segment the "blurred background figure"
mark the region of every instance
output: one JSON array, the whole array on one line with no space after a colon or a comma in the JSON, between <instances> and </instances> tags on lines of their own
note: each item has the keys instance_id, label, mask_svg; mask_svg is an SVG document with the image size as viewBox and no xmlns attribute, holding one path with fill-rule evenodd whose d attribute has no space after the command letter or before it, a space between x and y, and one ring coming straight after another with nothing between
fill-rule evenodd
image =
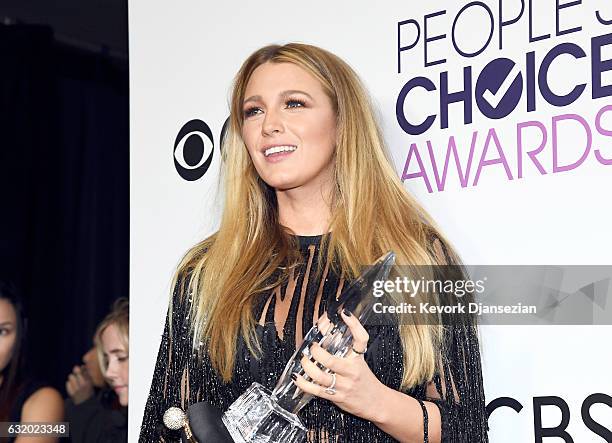
<instances>
[{"instance_id":1,"label":"blurred background figure","mask_svg":"<svg viewBox=\"0 0 612 443\"><path fill-rule=\"evenodd\" d=\"M26 363L26 350L27 322L23 303L13 285L0 281L0 422L62 422L64 417L63 402L59 392L42 381L31 378L28 374ZM18 443L56 443L60 439L52 437L30 437L21 436L1 440Z\"/></svg>"},{"instance_id":2,"label":"blurred background figure","mask_svg":"<svg viewBox=\"0 0 612 443\"><path fill-rule=\"evenodd\" d=\"M91 345L92 335L117 295L129 293L129 122L127 32L127 1L59 2L4 0L0 2L0 51L2 58L0 73L0 212L0 279L14 282L29 307L28 367L33 377L47 381L61 392L74 365Z\"/></svg>"},{"instance_id":3,"label":"blurred background figure","mask_svg":"<svg viewBox=\"0 0 612 443\"><path fill-rule=\"evenodd\" d=\"M129 302L123 298L115 302L112 310L100 323L94 335L94 347L83 356L83 365L74 367L66 382L66 390L70 398L66 400L66 420L70 422L71 442L79 443L127 442L128 373L129 369Z\"/></svg>"},{"instance_id":4,"label":"blurred background figure","mask_svg":"<svg viewBox=\"0 0 612 443\"><path fill-rule=\"evenodd\" d=\"M73 371L69 376L66 385L66 391L74 405L78 405L93 397L99 391L107 385L102 374L95 345L85 353L82 358L83 366L74 366Z\"/></svg>"},{"instance_id":5,"label":"blurred background figure","mask_svg":"<svg viewBox=\"0 0 612 443\"><path fill-rule=\"evenodd\" d=\"M9 326L0 326L0 367L4 380L0 386L0 419L13 411L20 411L19 403L30 404L24 401L39 385L29 382L20 389L25 377L17 368L16 357L27 355L28 380L45 382L87 412L87 405L95 400L120 408L119 399L113 390L104 384L95 351L82 354L92 345L91 339L100 321L107 313L117 294L129 294L129 130L127 4L125 0L98 2L63 1L59 2L5 0L0 3L0 52L3 56L0 76L0 201L2 205L0 221L0 280L15 282L28 309L28 339L12 353L6 351L14 333ZM84 367L72 368L83 359ZM22 393L18 399L13 398L17 389Z\"/></svg>"},{"instance_id":6,"label":"blurred background figure","mask_svg":"<svg viewBox=\"0 0 612 443\"><path fill-rule=\"evenodd\" d=\"M112 312L102 321L96 332L95 340L98 356L98 358L102 363L101 367L104 375L119 398L119 402L123 407L128 407L129 339L129 305L128 300L123 298L115 302Z\"/></svg>"},{"instance_id":7,"label":"blurred background figure","mask_svg":"<svg viewBox=\"0 0 612 443\"><path fill-rule=\"evenodd\" d=\"M85 353L82 358L83 366L75 365L72 372L68 377L65 386L69 397L65 402L66 420L70 422L71 442L82 442L91 441L91 436L100 434L103 427L105 412L113 401L113 395L102 374L95 345Z\"/></svg>"}]
</instances>

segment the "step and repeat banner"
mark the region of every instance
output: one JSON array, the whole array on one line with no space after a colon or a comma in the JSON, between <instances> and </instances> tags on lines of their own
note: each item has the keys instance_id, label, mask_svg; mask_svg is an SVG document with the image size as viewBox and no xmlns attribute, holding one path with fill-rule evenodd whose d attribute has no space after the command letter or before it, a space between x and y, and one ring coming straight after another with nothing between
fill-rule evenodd
<instances>
[{"instance_id":1,"label":"step and repeat banner","mask_svg":"<svg viewBox=\"0 0 612 443\"><path fill-rule=\"evenodd\" d=\"M131 125L131 296L130 441L136 441L163 328L173 272L184 251L216 229L223 201L218 191L221 131L228 116L230 83L244 59L255 50L270 43L303 42L323 47L345 59L361 77L374 100L398 176L441 226L468 265L612 265L612 3L608 1L516 0L397 2L280 2L220 2L129 0ZM612 441L612 327L601 325L549 326L491 326L481 327L484 379L488 406L491 442L567 441L586 442Z\"/></svg>"}]
</instances>

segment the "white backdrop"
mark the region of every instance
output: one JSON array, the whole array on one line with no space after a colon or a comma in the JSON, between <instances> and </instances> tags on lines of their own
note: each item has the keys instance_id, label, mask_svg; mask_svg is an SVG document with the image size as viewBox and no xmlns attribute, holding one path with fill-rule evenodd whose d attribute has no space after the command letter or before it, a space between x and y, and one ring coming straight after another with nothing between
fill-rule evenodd
<instances>
[{"instance_id":1,"label":"white backdrop","mask_svg":"<svg viewBox=\"0 0 612 443\"><path fill-rule=\"evenodd\" d=\"M468 264L612 264L611 205L612 167L603 159L612 157L612 96L605 86L612 85L612 71L596 61L612 59L612 45L601 45L601 53L593 63L591 38L612 33L612 26L602 24L612 19L612 5L607 1L587 1L556 11L556 0L526 1L522 9L520 0L453 1L405 2L280 2L168 2L156 0L129 0L131 124L131 294L130 441L136 441L153 370L169 296L171 277L180 257L194 243L214 231L220 211L217 196L220 132L227 115L230 82L245 57L265 44L298 41L321 46L343 57L362 77L378 107L383 127L399 176L420 172L417 155L422 161L421 175L404 182L436 219ZM611 327L482 327L486 401L509 396L524 406L519 414L508 408L497 409L489 420L492 442L534 441L534 397L557 396L569 405L570 419L567 431L577 442L605 441L587 429L581 417L581 404L588 395L600 392L612 395ZM547 81L552 93L566 96L577 84L586 84L580 97L564 106L550 105L550 94L535 86L535 109L528 113L528 52L533 52L535 84L545 57L561 43L573 43L569 50L584 50L584 58L563 54L551 61ZM472 122L465 124L463 103L448 106L448 127L441 127L440 106L441 73L447 72L450 93L464 89L464 67L471 67ZM436 90L412 89L398 112L415 125L431 114L438 115L429 130L410 136L398 123L396 104L404 84L418 75L428 79ZM443 191L437 188L433 168L434 161L441 176L450 136L454 137L463 171L472 152L472 166L462 187L452 155ZM202 137L204 149L197 167L186 165L180 153L189 134ZM213 150L212 163L201 179L187 181L179 175L175 160L196 172ZM612 408L599 403L591 408L593 419L612 430ZM561 421L561 411L554 406L542 407L542 426L551 428ZM182 127L192 119L204 121L212 132L212 143L194 124L174 148ZM526 152L537 149L546 131L546 142L537 156L546 174L541 173ZM521 131L523 155L517 155L517 124L536 121ZM476 52L485 45L491 32L491 42L476 57L464 57L453 47L453 38L461 52ZM559 167L583 160L565 171L553 172L554 143ZM515 95L518 100L515 110L497 120L486 117L513 107ZM407 47L419 36L414 48L400 52L401 70L398 74L398 46ZM603 72L595 74L603 89L591 86L593 65ZM511 22L523 9L518 21L503 26L500 50L500 21ZM553 133L553 116L574 115L556 120L556 137ZM503 83L505 67L514 66ZM587 151L588 131L593 142ZM582 27L571 34L562 31ZM428 140L435 158L430 158ZM475 184L479 162L482 168Z\"/></svg>"}]
</instances>

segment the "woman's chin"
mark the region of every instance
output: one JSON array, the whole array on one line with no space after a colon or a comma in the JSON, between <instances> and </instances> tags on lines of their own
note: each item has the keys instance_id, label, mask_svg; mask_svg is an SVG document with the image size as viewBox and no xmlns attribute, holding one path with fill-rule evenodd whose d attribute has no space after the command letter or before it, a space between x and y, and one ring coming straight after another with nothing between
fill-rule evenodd
<instances>
[{"instance_id":1,"label":"woman's chin","mask_svg":"<svg viewBox=\"0 0 612 443\"><path fill-rule=\"evenodd\" d=\"M123 395L120 395L118 398L120 405L126 407L128 406L128 398L127 394Z\"/></svg>"},{"instance_id":2,"label":"woman's chin","mask_svg":"<svg viewBox=\"0 0 612 443\"><path fill-rule=\"evenodd\" d=\"M263 179L269 186L273 188L277 191L284 191L289 190L295 188L299 186L299 182L294 178L284 177L275 177L271 177L268 179Z\"/></svg>"}]
</instances>

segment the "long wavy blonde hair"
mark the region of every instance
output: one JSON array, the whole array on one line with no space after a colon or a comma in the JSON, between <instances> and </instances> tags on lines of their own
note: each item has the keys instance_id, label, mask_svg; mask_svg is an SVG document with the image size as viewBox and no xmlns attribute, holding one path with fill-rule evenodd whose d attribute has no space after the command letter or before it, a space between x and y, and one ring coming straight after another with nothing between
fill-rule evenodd
<instances>
[{"instance_id":1,"label":"long wavy blonde hair","mask_svg":"<svg viewBox=\"0 0 612 443\"><path fill-rule=\"evenodd\" d=\"M397 254L397 263L411 266L440 264L440 259L431 250L432 233L445 242L448 251L452 251L428 214L406 191L393 168L367 93L355 72L339 57L315 46L291 43L283 46L271 45L257 50L242 65L233 84L230 122L223 146L222 172L224 191L224 207L219 230L190 250L179 265L175 278L182 286L181 293L192 295L191 314L195 348L203 340L213 366L226 382L231 380L235 361L237 339L241 334L253 356L261 357L261 348L256 336L253 306L257 296L278 282L269 283L276 268L293 266L297 260L295 240L278 222L278 210L275 192L258 176L241 136L244 93L253 71L263 63L293 63L317 78L331 101L337 116L337 142L334 157L335 186L331 211L330 234L323 237L322 254L327 254L327 262L337 264L337 270L347 276L357 276L362 265L370 263L391 249ZM407 388L432 378L436 366L442 327L416 321L400 327L404 356L402 388Z\"/></svg>"}]
</instances>

